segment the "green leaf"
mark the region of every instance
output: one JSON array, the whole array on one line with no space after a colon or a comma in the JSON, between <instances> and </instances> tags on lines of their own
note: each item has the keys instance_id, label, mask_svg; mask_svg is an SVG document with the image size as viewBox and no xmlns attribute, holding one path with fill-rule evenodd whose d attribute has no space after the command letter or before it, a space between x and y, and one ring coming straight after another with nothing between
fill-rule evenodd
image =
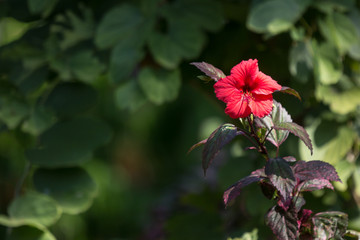
<instances>
[{"instance_id":1,"label":"green leaf","mask_svg":"<svg viewBox=\"0 0 360 240\"><path fill-rule=\"evenodd\" d=\"M293 25L300 17L305 8L309 1L283 0L273 0L271 1L261 1L252 8L248 16L246 26L251 30L258 33L270 33L271 35L275 35L285 31L289 30Z\"/></svg>"},{"instance_id":2,"label":"green leaf","mask_svg":"<svg viewBox=\"0 0 360 240\"><path fill-rule=\"evenodd\" d=\"M353 129L345 126L344 126L339 129L339 130L337 135L335 139L334 139L330 142L326 152L325 153L324 158L323 160L331 164L335 164L339 161L343 159L346 155L352 148L354 142L356 138L356 133L354 133Z\"/></svg>"},{"instance_id":3,"label":"green leaf","mask_svg":"<svg viewBox=\"0 0 360 240\"><path fill-rule=\"evenodd\" d=\"M147 97L150 101L156 104L161 104L165 102L172 101L176 98L180 89L181 82L180 75L180 71L178 70L171 71L161 70L157 70L150 68L146 67L141 69L138 78L140 86Z\"/></svg>"},{"instance_id":4,"label":"green leaf","mask_svg":"<svg viewBox=\"0 0 360 240\"><path fill-rule=\"evenodd\" d=\"M180 1L174 1L169 8L166 9L167 14L174 16L178 18L184 19L201 28L211 31L216 31L220 29L223 25L224 21L222 14L222 7L219 1L213 0L184 0Z\"/></svg>"},{"instance_id":5,"label":"green leaf","mask_svg":"<svg viewBox=\"0 0 360 240\"><path fill-rule=\"evenodd\" d=\"M205 176L206 175L206 171L214 158L220 150L234 138L238 135L242 134L235 125L226 123L222 125L218 128L210 135L205 144L204 147L202 154L202 165L204 172Z\"/></svg>"},{"instance_id":6,"label":"green leaf","mask_svg":"<svg viewBox=\"0 0 360 240\"><path fill-rule=\"evenodd\" d=\"M111 138L111 131L107 124L100 120L93 118L79 118L73 120L61 122L58 123L49 129L40 136L40 146L37 148L28 150L26 155L30 161L34 164L44 167L55 168L53 167L71 166L75 166L90 159L93 151L98 147L106 143Z\"/></svg>"},{"instance_id":7,"label":"green leaf","mask_svg":"<svg viewBox=\"0 0 360 240\"><path fill-rule=\"evenodd\" d=\"M290 132L296 136L300 138L309 149L312 155L313 151L313 147L311 141L308 134L305 129L301 126L296 124L297 123L289 122L283 122L278 124L277 123L274 127L275 129L282 130L286 130Z\"/></svg>"},{"instance_id":8,"label":"green leaf","mask_svg":"<svg viewBox=\"0 0 360 240\"><path fill-rule=\"evenodd\" d=\"M125 83L118 87L115 91L115 102L117 107L122 110L127 109L131 111L135 111L145 104L146 100L147 100L135 79L131 79L131 80Z\"/></svg>"},{"instance_id":9,"label":"green leaf","mask_svg":"<svg viewBox=\"0 0 360 240\"><path fill-rule=\"evenodd\" d=\"M171 69L177 68L182 59L189 59L197 57L200 53L205 43L205 39L204 35L200 29L199 29L189 21L179 19L172 17L168 19L169 28L169 32L167 34L161 33L156 32L152 34L148 41L149 49L155 60L161 65L166 68Z\"/></svg>"},{"instance_id":10,"label":"green leaf","mask_svg":"<svg viewBox=\"0 0 360 240\"><path fill-rule=\"evenodd\" d=\"M310 78L312 74L313 66L313 57L311 53L311 44L307 41L303 41L305 42L297 42L297 44L292 46L289 55L289 68L291 75L295 77L299 82L306 83Z\"/></svg>"},{"instance_id":11,"label":"green leaf","mask_svg":"<svg viewBox=\"0 0 360 240\"><path fill-rule=\"evenodd\" d=\"M349 17L352 22L352 24L356 27L357 39L356 43L351 46L348 52L351 57L357 60L360 60L360 25L358 24L360 21L360 12L357 8L353 8L350 12L350 13Z\"/></svg>"},{"instance_id":12,"label":"green leaf","mask_svg":"<svg viewBox=\"0 0 360 240\"><path fill-rule=\"evenodd\" d=\"M287 138L289 134L289 131L285 130L277 130L273 129L274 127L280 123L285 122L292 122L291 116L288 113L285 108L283 108L281 104L278 102L274 101L272 112L267 116L263 118L255 118L255 122L257 126L258 127L267 129L266 130L267 140L271 142L274 146L279 147Z\"/></svg>"},{"instance_id":13,"label":"green leaf","mask_svg":"<svg viewBox=\"0 0 360 240\"><path fill-rule=\"evenodd\" d=\"M323 12L327 14L331 14L335 10L342 12L348 11L349 10L355 7L355 1L351 0L344 0L340 1L334 0L319 0L315 1L312 1L311 5Z\"/></svg>"},{"instance_id":14,"label":"green leaf","mask_svg":"<svg viewBox=\"0 0 360 240\"><path fill-rule=\"evenodd\" d=\"M357 196L360 196L360 169L358 166L353 173L353 176L355 187L354 191Z\"/></svg>"},{"instance_id":15,"label":"green leaf","mask_svg":"<svg viewBox=\"0 0 360 240\"><path fill-rule=\"evenodd\" d=\"M144 57L144 52L136 46L132 44L125 44L121 43L115 46L111 54L110 71L109 69L111 80L117 83L130 77L136 68L139 63Z\"/></svg>"},{"instance_id":16,"label":"green leaf","mask_svg":"<svg viewBox=\"0 0 360 240\"><path fill-rule=\"evenodd\" d=\"M11 234L8 238L8 240L20 240L18 239L25 240L56 240L54 236L42 225L38 223L31 220L27 220L21 219L22 220L8 218L7 216L1 215L0 216L0 224L9 227L13 228Z\"/></svg>"},{"instance_id":17,"label":"green leaf","mask_svg":"<svg viewBox=\"0 0 360 240\"><path fill-rule=\"evenodd\" d=\"M50 196L57 201L63 210L64 213L73 214L78 214L87 210L91 205L95 196L96 196L97 188L94 182L87 172L81 168L65 168L63 169L56 169L52 170L48 169L38 169L34 174L33 179L35 188L39 191Z\"/></svg>"},{"instance_id":18,"label":"green leaf","mask_svg":"<svg viewBox=\"0 0 360 240\"><path fill-rule=\"evenodd\" d=\"M57 4L58 0L28 0L28 6L31 13L35 15L36 14L41 14L44 16L48 16L51 12L55 6Z\"/></svg>"},{"instance_id":19,"label":"green leaf","mask_svg":"<svg viewBox=\"0 0 360 240\"><path fill-rule=\"evenodd\" d=\"M0 98L0 120L6 124L8 128L12 129L16 128L25 117L28 116L29 112L29 108L26 103L17 98L4 96Z\"/></svg>"},{"instance_id":20,"label":"green leaf","mask_svg":"<svg viewBox=\"0 0 360 240\"><path fill-rule=\"evenodd\" d=\"M312 219L314 226L314 237L320 239L342 239L342 237L346 232L348 224L348 215L342 212L332 211L333 212L328 211L330 212L321 212L314 215Z\"/></svg>"},{"instance_id":21,"label":"green leaf","mask_svg":"<svg viewBox=\"0 0 360 240\"><path fill-rule=\"evenodd\" d=\"M338 55L336 50L333 46L328 43L318 45L314 40L312 45L314 53L315 58L314 59L314 75L316 80L321 83L327 85L334 84L338 82L342 75L342 63Z\"/></svg>"},{"instance_id":22,"label":"green leaf","mask_svg":"<svg viewBox=\"0 0 360 240\"><path fill-rule=\"evenodd\" d=\"M45 106L54 111L59 118L68 118L85 112L89 110L95 106L97 98L97 94L95 90L88 85L82 83L76 82L67 82L58 84L52 91L45 102Z\"/></svg>"},{"instance_id":23,"label":"green leaf","mask_svg":"<svg viewBox=\"0 0 360 240\"><path fill-rule=\"evenodd\" d=\"M21 129L25 132L27 132L35 136L37 136L47 129L53 124L54 124L56 119L53 113L47 109L44 108L40 106L36 106L30 113L30 117L22 124L22 128Z\"/></svg>"},{"instance_id":24,"label":"green leaf","mask_svg":"<svg viewBox=\"0 0 360 240\"><path fill-rule=\"evenodd\" d=\"M318 86L316 90L316 97L321 100L325 103L330 105L330 109L335 113L341 114L344 115L355 111L356 110L358 105L360 105L360 89L359 87L355 87L348 90L346 90L342 92L337 92L332 88L328 86Z\"/></svg>"},{"instance_id":25,"label":"green leaf","mask_svg":"<svg viewBox=\"0 0 360 240\"><path fill-rule=\"evenodd\" d=\"M344 14L333 12L332 14L328 14L324 21L320 20L318 24L322 35L326 38L328 42L334 45L339 51L341 55L343 55L348 52L352 45L357 42L357 34L355 26L351 20Z\"/></svg>"},{"instance_id":26,"label":"green leaf","mask_svg":"<svg viewBox=\"0 0 360 240\"><path fill-rule=\"evenodd\" d=\"M356 169L356 167L354 163L350 163L347 161L343 161L338 161L334 166L339 176L339 177L342 181L342 183L335 182L334 185L337 190L345 192L348 188L348 183L347 185L348 180L353 174ZM355 173L354 176L356 175Z\"/></svg>"},{"instance_id":27,"label":"green leaf","mask_svg":"<svg viewBox=\"0 0 360 240\"><path fill-rule=\"evenodd\" d=\"M116 45L122 41L143 41L143 25L147 22L151 22L151 20L144 18L141 13L139 9L135 6L127 4L124 4L120 6L112 9L107 12L101 21L95 35L95 42L97 46L101 49L112 47Z\"/></svg>"},{"instance_id":28,"label":"green leaf","mask_svg":"<svg viewBox=\"0 0 360 240\"><path fill-rule=\"evenodd\" d=\"M247 232L243 234L240 238L227 238L227 240L258 240L258 229L255 228L252 232Z\"/></svg>"},{"instance_id":29,"label":"green leaf","mask_svg":"<svg viewBox=\"0 0 360 240\"><path fill-rule=\"evenodd\" d=\"M33 221L47 226L53 225L60 217L62 211L53 199L46 195L41 194L34 192L30 192L14 200L9 207L8 211L9 215L12 219Z\"/></svg>"}]
</instances>

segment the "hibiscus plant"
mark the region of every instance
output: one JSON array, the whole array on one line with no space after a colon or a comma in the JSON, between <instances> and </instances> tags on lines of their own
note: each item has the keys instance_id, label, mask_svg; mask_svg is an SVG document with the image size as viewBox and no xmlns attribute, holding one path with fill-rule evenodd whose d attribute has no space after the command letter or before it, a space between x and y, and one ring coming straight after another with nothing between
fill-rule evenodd
<instances>
[{"instance_id":1,"label":"hibiscus plant","mask_svg":"<svg viewBox=\"0 0 360 240\"><path fill-rule=\"evenodd\" d=\"M220 150L238 136L246 138L254 145L246 149L256 150L265 158L264 167L257 169L228 188L223 195L224 205L228 206L241 192L242 188L252 183L258 183L265 197L273 200L275 204L266 214L265 219L266 225L270 227L275 236L280 240L297 239L360 239L358 233L347 229L348 217L345 213L336 211L315 213L308 209L303 208L306 202L303 196L303 192L312 191L325 188L333 189L332 181L341 181L334 167L327 162L316 160L310 161L298 160L291 156L279 156L279 148L291 133L298 137L313 153L312 144L308 134L303 127L293 122L292 118L283 106L274 100L272 94L279 91L293 95L300 99L299 95L295 90L280 85L269 76L259 71L257 59L243 61L231 69L231 75L226 76L221 70L205 62L197 62L191 63L206 75L198 77L207 81L215 81L214 87L217 98L226 103L225 113L235 119L239 119L238 125L227 123L220 126L206 139L194 145L190 151L199 146L204 145L202 153L202 166L205 174L212 161ZM277 151L273 151L273 157L266 146L266 142L273 144Z\"/></svg>"}]
</instances>

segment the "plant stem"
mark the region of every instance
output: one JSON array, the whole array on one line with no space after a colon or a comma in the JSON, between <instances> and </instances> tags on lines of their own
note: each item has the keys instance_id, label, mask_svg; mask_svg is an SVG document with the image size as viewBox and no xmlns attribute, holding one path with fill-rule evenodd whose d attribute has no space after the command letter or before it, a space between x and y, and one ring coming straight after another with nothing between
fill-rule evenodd
<instances>
[{"instance_id":1,"label":"plant stem","mask_svg":"<svg viewBox=\"0 0 360 240\"><path fill-rule=\"evenodd\" d=\"M264 142L262 143L259 138L256 134L255 129L253 123L253 122L250 117L247 117L247 119L249 123L251 131L251 135L255 140L257 143L259 148L259 152L265 156L266 160L267 162L269 158L268 153L264 145Z\"/></svg>"}]
</instances>

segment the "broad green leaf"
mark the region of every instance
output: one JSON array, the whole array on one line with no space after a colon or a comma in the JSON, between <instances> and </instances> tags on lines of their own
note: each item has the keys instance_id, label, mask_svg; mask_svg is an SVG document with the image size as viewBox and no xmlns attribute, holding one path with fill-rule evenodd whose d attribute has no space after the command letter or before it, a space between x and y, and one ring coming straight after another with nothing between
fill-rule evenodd
<instances>
[{"instance_id":1,"label":"broad green leaf","mask_svg":"<svg viewBox=\"0 0 360 240\"><path fill-rule=\"evenodd\" d=\"M328 43L318 45L314 40L312 46L314 53L314 75L316 80L322 84L327 85L334 84L338 82L342 75L342 67L343 69L342 63L335 48Z\"/></svg>"},{"instance_id":2,"label":"broad green leaf","mask_svg":"<svg viewBox=\"0 0 360 240\"><path fill-rule=\"evenodd\" d=\"M62 15L58 15L56 18L56 22L59 23L51 26L51 30L56 33L63 35L63 39L60 41L60 45L61 49L67 49L83 41L91 38L94 34L95 28L95 24L92 10L88 8L83 5L79 5L79 9L82 15L78 15L73 11L66 11L66 13Z\"/></svg>"},{"instance_id":3,"label":"broad green leaf","mask_svg":"<svg viewBox=\"0 0 360 240\"><path fill-rule=\"evenodd\" d=\"M85 112L89 110L96 105L97 95L96 90L88 85L82 83L76 82L67 82L58 84L52 91L48 97L45 103L46 107L54 111L59 118L67 118L75 116Z\"/></svg>"},{"instance_id":4,"label":"broad green leaf","mask_svg":"<svg viewBox=\"0 0 360 240\"><path fill-rule=\"evenodd\" d=\"M284 211L283 209L278 206L274 206L267 214L265 218L266 225L270 227L277 238L283 240L290 240L297 239L299 234L298 232L297 215L293 208L288 210L289 211Z\"/></svg>"},{"instance_id":5,"label":"broad green leaf","mask_svg":"<svg viewBox=\"0 0 360 240\"><path fill-rule=\"evenodd\" d=\"M190 63L193 65L203 72L204 73L215 81L221 80L219 79L223 78L227 76L219 69L208 63L204 62L192 62L194 63Z\"/></svg>"},{"instance_id":6,"label":"broad green leaf","mask_svg":"<svg viewBox=\"0 0 360 240\"><path fill-rule=\"evenodd\" d=\"M281 104L278 102L274 101L272 112L267 116L263 118L255 118L255 122L257 126L257 127L266 128L267 140L277 147L279 147L287 138L289 134L289 131L285 130L276 130L272 128L280 123L285 122L292 122L291 116L288 113L285 108L283 108Z\"/></svg>"},{"instance_id":7,"label":"broad green leaf","mask_svg":"<svg viewBox=\"0 0 360 240\"><path fill-rule=\"evenodd\" d=\"M130 77L135 70L137 66L144 56L144 52L136 46L132 44L125 44L121 43L116 45L112 51L111 55L110 70L110 76L112 81L116 83L120 82Z\"/></svg>"},{"instance_id":8,"label":"broad green leaf","mask_svg":"<svg viewBox=\"0 0 360 240\"><path fill-rule=\"evenodd\" d=\"M357 196L360 196L360 169L358 166L353 173L353 176L355 187L354 191Z\"/></svg>"},{"instance_id":9,"label":"broad green leaf","mask_svg":"<svg viewBox=\"0 0 360 240\"><path fill-rule=\"evenodd\" d=\"M333 12L332 14L328 14L324 21L320 20L318 24L322 35L326 38L328 42L332 44L337 48L341 55L343 55L348 52L351 47L357 42L357 35L356 28L352 21L344 14Z\"/></svg>"},{"instance_id":10,"label":"broad green leaf","mask_svg":"<svg viewBox=\"0 0 360 240\"><path fill-rule=\"evenodd\" d=\"M0 225L2 225L13 228L11 233L9 237L6 239L11 240L56 240L55 238L43 225L33 221L33 220L16 219L8 218L7 216L1 215L0 216Z\"/></svg>"},{"instance_id":11,"label":"broad green leaf","mask_svg":"<svg viewBox=\"0 0 360 240\"><path fill-rule=\"evenodd\" d=\"M58 0L27 0L29 9L32 14L40 14L44 16L48 16L51 12L55 6L57 4Z\"/></svg>"},{"instance_id":12,"label":"broad green leaf","mask_svg":"<svg viewBox=\"0 0 360 240\"><path fill-rule=\"evenodd\" d=\"M22 93L27 94L32 93L37 90L41 87L43 83L47 80L49 72L47 66L42 66L44 67L41 67L29 70L24 67L19 68L21 69L17 69L13 70L19 72L11 75L13 76L9 79L16 84L21 91Z\"/></svg>"},{"instance_id":13,"label":"broad green leaf","mask_svg":"<svg viewBox=\"0 0 360 240\"><path fill-rule=\"evenodd\" d=\"M2 18L0 21L0 33L1 31L0 40L0 46L2 46L14 41L20 38L26 31L30 26L30 24L18 21L18 20L11 18Z\"/></svg>"},{"instance_id":14,"label":"broad green leaf","mask_svg":"<svg viewBox=\"0 0 360 240\"><path fill-rule=\"evenodd\" d=\"M28 116L29 112L29 107L28 107L26 102L20 100L20 99L13 97L7 97L5 96L0 98L0 120L6 124L8 128L12 129L16 128L25 117Z\"/></svg>"},{"instance_id":15,"label":"broad green leaf","mask_svg":"<svg viewBox=\"0 0 360 240\"><path fill-rule=\"evenodd\" d=\"M223 25L224 21L222 14L222 7L219 1L213 0L182 0L180 1L175 1L166 9L167 13L182 19L185 19L195 25L206 30L212 31L216 31L220 29Z\"/></svg>"},{"instance_id":16,"label":"broad green leaf","mask_svg":"<svg viewBox=\"0 0 360 240\"><path fill-rule=\"evenodd\" d=\"M299 82L306 83L311 78L313 67L313 57L311 53L311 46L309 42L308 41L304 41L302 42L297 42L297 44L292 46L289 55L289 68L291 75L295 77Z\"/></svg>"},{"instance_id":17,"label":"broad green leaf","mask_svg":"<svg viewBox=\"0 0 360 240\"><path fill-rule=\"evenodd\" d=\"M261 1L254 6L250 11L250 13L248 16L246 26L251 30L258 33L269 33L273 35L289 30L293 25L300 17L303 11L308 3L308 1L284 0L274 0L270 1Z\"/></svg>"},{"instance_id":18,"label":"broad green leaf","mask_svg":"<svg viewBox=\"0 0 360 240\"><path fill-rule=\"evenodd\" d=\"M275 129L282 130L286 130L290 132L296 136L300 138L309 149L312 155L313 151L313 148L310 137L309 136L305 129L301 126L296 124L297 123L289 122L283 122L278 124L277 123L274 127Z\"/></svg>"},{"instance_id":19,"label":"broad green leaf","mask_svg":"<svg viewBox=\"0 0 360 240\"><path fill-rule=\"evenodd\" d=\"M117 107L122 110L127 109L131 111L135 111L145 104L147 99L146 98L135 79L129 79L131 80L119 86L115 91L115 102Z\"/></svg>"},{"instance_id":20,"label":"broad green leaf","mask_svg":"<svg viewBox=\"0 0 360 240\"><path fill-rule=\"evenodd\" d=\"M258 240L258 229L255 228L252 232L247 232L243 234L240 238L227 238L227 240Z\"/></svg>"},{"instance_id":21,"label":"broad green leaf","mask_svg":"<svg viewBox=\"0 0 360 240\"><path fill-rule=\"evenodd\" d=\"M334 211L332 212L328 211L330 212L321 212L314 215L312 219L314 226L314 237L320 239L342 239L342 237L346 232L348 224L348 215L342 212L338 212Z\"/></svg>"},{"instance_id":22,"label":"broad green leaf","mask_svg":"<svg viewBox=\"0 0 360 240\"><path fill-rule=\"evenodd\" d=\"M333 112L344 115L355 111L360 104L360 88L358 87L351 88L351 89L340 92L336 92L335 90L328 86L318 86L316 90L316 97L321 100L325 103L330 105L330 108Z\"/></svg>"},{"instance_id":23,"label":"broad green leaf","mask_svg":"<svg viewBox=\"0 0 360 240\"><path fill-rule=\"evenodd\" d=\"M360 60L360 25L358 24L360 21L360 12L357 8L353 8L350 12L350 13L349 17L356 29L357 36L357 40L356 43L351 46L348 53L353 58L357 60Z\"/></svg>"},{"instance_id":24,"label":"broad green leaf","mask_svg":"<svg viewBox=\"0 0 360 240\"><path fill-rule=\"evenodd\" d=\"M238 135L242 134L235 125L227 123L222 125L218 128L210 135L205 144L204 147L202 154L202 165L204 172L206 175L206 171L214 158L221 149Z\"/></svg>"},{"instance_id":25,"label":"broad green leaf","mask_svg":"<svg viewBox=\"0 0 360 240\"><path fill-rule=\"evenodd\" d=\"M51 226L60 218L62 210L53 199L46 195L41 194L34 192L30 192L14 200L9 207L8 212L11 219L21 220L25 220L33 221L46 226Z\"/></svg>"},{"instance_id":26,"label":"broad green leaf","mask_svg":"<svg viewBox=\"0 0 360 240\"><path fill-rule=\"evenodd\" d=\"M52 170L48 169L38 169L34 174L33 179L35 188L39 191L52 197L61 207L64 213L73 214L78 214L85 211L90 207L97 192L97 188L94 182L87 172L81 168L64 168L62 169L56 169Z\"/></svg>"},{"instance_id":27,"label":"broad green leaf","mask_svg":"<svg viewBox=\"0 0 360 240\"><path fill-rule=\"evenodd\" d=\"M356 169L356 168L355 164L351 163L348 162L348 161L342 160L344 161L338 161L334 166L339 176L339 177L342 181L342 183L335 182L334 185L337 190L345 192L348 188L348 183L347 185L348 180L352 175Z\"/></svg>"},{"instance_id":28,"label":"broad green leaf","mask_svg":"<svg viewBox=\"0 0 360 240\"><path fill-rule=\"evenodd\" d=\"M326 152L325 153L324 158L323 160L331 164L335 164L339 161L343 159L347 153L351 150L354 142L356 138L356 133L354 133L353 129L344 126L340 128L337 135L335 139L334 139L330 142Z\"/></svg>"},{"instance_id":29,"label":"broad green leaf","mask_svg":"<svg viewBox=\"0 0 360 240\"><path fill-rule=\"evenodd\" d=\"M40 137L40 147L28 150L26 154L29 160L34 164L44 167L52 168L56 167L75 166L90 159L93 151L98 147L106 143L111 138L111 131L107 124L100 120L93 118L79 118L69 121L59 122L43 133Z\"/></svg>"},{"instance_id":30,"label":"broad green leaf","mask_svg":"<svg viewBox=\"0 0 360 240\"><path fill-rule=\"evenodd\" d=\"M25 132L27 132L35 136L37 136L47 129L53 124L55 123L56 119L53 113L47 109L43 107L39 106L35 106L34 109L31 110L29 118L25 121L24 122L21 129Z\"/></svg>"},{"instance_id":31,"label":"broad green leaf","mask_svg":"<svg viewBox=\"0 0 360 240\"><path fill-rule=\"evenodd\" d=\"M120 6L109 10L102 19L96 32L95 41L96 45L101 49L112 47L116 45L122 41L141 41L143 32L141 31L146 21L150 22L150 20L144 18L139 9L135 6L127 4L124 4Z\"/></svg>"},{"instance_id":32,"label":"broad green leaf","mask_svg":"<svg viewBox=\"0 0 360 240\"><path fill-rule=\"evenodd\" d=\"M205 43L205 39L204 35L201 30L191 23L191 22L177 18L172 16L167 19L169 27L168 33L162 33L156 32L152 34L148 41L149 49L155 60L161 65L166 68L171 69L177 68L182 59L189 59L197 57L200 53Z\"/></svg>"},{"instance_id":33,"label":"broad green leaf","mask_svg":"<svg viewBox=\"0 0 360 240\"><path fill-rule=\"evenodd\" d=\"M355 1L351 0L340 0L342 1L334 0L318 0L316 1L312 1L311 5L323 12L327 14L330 14L335 10L342 12L345 12L355 7Z\"/></svg>"},{"instance_id":34,"label":"broad green leaf","mask_svg":"<svg viewBox=\"0 0 360 240\"><path fill-rule=\"evenodd\" d=\"M160 69L156 70L151 68L145 67L141 69L138 78L139 84L147 98L152 102L158 105L166 102L174 100L177 96L180 88L181 82L180 71L178 70L169 71Z\"/></svg>"}]
</instances>

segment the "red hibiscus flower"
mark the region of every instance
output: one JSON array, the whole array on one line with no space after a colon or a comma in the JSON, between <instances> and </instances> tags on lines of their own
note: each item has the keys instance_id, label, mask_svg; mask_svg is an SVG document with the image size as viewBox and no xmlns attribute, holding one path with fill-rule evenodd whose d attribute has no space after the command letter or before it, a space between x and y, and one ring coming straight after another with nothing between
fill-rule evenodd
<instances>
[{"instance_id":1,"label":"red hibiscus flower","mask_svg":"<svg viewBox=\"0 0 360 240\"><path fill-rule=\"evenodd\" d=\"M281 90L281 86L274 80L260 71L258 67L258 61L250 59L247 61L243 61L232 68L230 75L223 78L214 84L215 92L217 98L228 104L224 112L233 118L244 118L252 114L260 118L264 117L270 113L272 109L273 100L272 93L277 90Z\"/></svg>"}]
</instances>

